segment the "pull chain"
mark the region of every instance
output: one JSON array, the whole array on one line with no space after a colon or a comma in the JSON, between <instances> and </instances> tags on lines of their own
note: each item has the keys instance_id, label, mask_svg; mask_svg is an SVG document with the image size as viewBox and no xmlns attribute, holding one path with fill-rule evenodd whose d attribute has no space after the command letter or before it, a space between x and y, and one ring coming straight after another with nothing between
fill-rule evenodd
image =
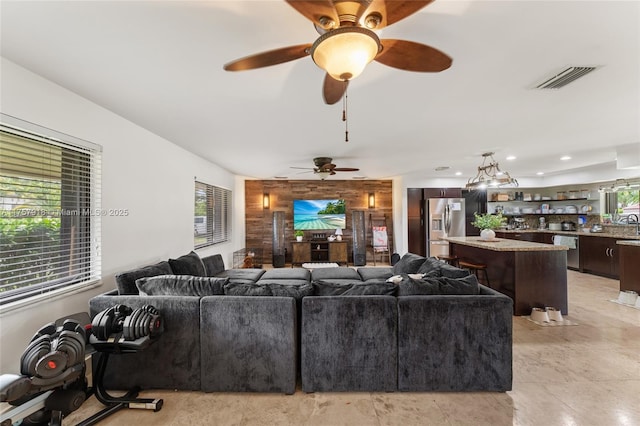
<instances>
[{"instance_id":1,"label":"pull chain","mask_svg":"<svg viewBox=\"0 0 640 426\"><path fill-rule=\"evenodd\" d=\"M348 135L348 129L347 108L348 104L347 100L348 96L347 93L348 81L344 81L345 86L345 90L343 98L343 110L342 119L345 123L345 142L349 142Z\"/></svg>"}]
</instances>

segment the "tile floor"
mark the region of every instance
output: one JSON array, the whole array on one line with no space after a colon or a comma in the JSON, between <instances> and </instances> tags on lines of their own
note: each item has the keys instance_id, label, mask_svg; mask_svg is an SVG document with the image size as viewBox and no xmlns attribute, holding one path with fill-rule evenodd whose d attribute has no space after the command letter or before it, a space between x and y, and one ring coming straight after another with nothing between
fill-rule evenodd
<instances>
[{"instance_id":1,"label":"tile floor","mask_svg":"<svg viewBox=\"0 0 640 426\"><path fill-rule=\"evenodd\" d=\"M293 395L265 394L244 394L156 391L143 392L142 396L164 398L164 407L157 413L132 409L120 411L103 421L101 425L401 425L595 425L640 425L640 310L608 302L618 296L618 281L569 271L569 319L580 324L576 326L541 327L522 317L514 317L513 373L513 390L505 393L304 393L299 390ZM92 397L77 411L64 420L64 424L75 424L103 407Z\"/></svg>"}]
</instances>

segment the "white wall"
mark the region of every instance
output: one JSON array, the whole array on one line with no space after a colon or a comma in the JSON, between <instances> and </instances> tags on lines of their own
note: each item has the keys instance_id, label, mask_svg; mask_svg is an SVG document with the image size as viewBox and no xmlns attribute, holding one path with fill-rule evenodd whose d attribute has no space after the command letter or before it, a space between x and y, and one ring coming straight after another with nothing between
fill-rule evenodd
<instances>
[{"instance_id":1,"label":"white wall","mask_svg":"<svg viewBox=\"0 0 640 426\"><path fill-rule=\"evenodd\" d=\"M128 209L129 215L125 217L102 217L102 285L74 294L48 300L0 314L0 373L19 373L19 357L33 335L41 326L67 314L88 311L88 301L92 296L115 288L114 274L131 268L185 254L193 249L194 177L203 182L233 190L233 230L231 242L214 246L198 251L201 256L217 253L222 253L226 266L232 263L232 252L244 246L244 184L228 171L199 157L99 106L2 58L0 84L0 105L2 113L98 144L103 147L102 168L102 209Z\"/></svg>"}]
</instances>

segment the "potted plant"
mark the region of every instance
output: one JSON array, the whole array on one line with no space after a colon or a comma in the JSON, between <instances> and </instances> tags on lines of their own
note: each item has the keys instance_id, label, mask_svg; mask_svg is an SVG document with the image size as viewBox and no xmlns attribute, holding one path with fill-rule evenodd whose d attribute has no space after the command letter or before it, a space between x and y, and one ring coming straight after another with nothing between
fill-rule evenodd
<instances>
[{"instance_id":1,"label":"potted plant","mask_svg":"<svg viewBox=\"0 0 640 426\"><path fill-rule=\"evenodd\" d=\"M293 231L297 241L300 242L303 240L304 232L301 230L300 230Z\"/></svg>"},{"instance_id":2,"label":"potted plant","mask_svg":"<svg viewBox=\"0 0 640 426\"><path fill-rule=\"evenodd\" d=\"M494 230L502 226L506 218L500 213L496 214L487 213L483 214L474 213L475 220L471 224L481 230L480 237L483 240L491 240L495 239L495 234Z\"/></svg>"}]
</instances>

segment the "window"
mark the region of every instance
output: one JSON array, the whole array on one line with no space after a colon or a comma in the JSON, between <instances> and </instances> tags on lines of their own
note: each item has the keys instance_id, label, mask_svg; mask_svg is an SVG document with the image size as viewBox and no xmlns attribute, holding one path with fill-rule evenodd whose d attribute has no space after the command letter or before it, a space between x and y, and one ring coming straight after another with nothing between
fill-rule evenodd
<instances>
[{"instance_id":1,"label":"window","mask_svg":"<svg viewBox=\"0 0 640 426\"><path fill-rule=\"evenodd\" d=\"M638 222L640 214L640 205L639 200L640 190L626 189L624 190L620 190L616 193L617 203L618 223L625 224L635 224Z\"/></svg>"},{"instance_id":2,"label":"window","mask_svg":"<svg viewBox=\"0 0 640 426\"><path fill-rule=\"evenodd\" d=\"M230 221L231 219L230 209L231 191L199 182L195 182L194 232L194 242L195 248L197 248L228 241L231 229Z\"/></svg>"},{"instance_id":3,"label":"window","mask_svg":"<svg viewBox=\"0 0 640 426\"><path fill-rule=\"evenodd\" d=\"M54 131L2 114L0 122L0 306L5 304L66 287L92 283L100 278L100 177L100 147Z\"/></svg>"}]
</instances>

